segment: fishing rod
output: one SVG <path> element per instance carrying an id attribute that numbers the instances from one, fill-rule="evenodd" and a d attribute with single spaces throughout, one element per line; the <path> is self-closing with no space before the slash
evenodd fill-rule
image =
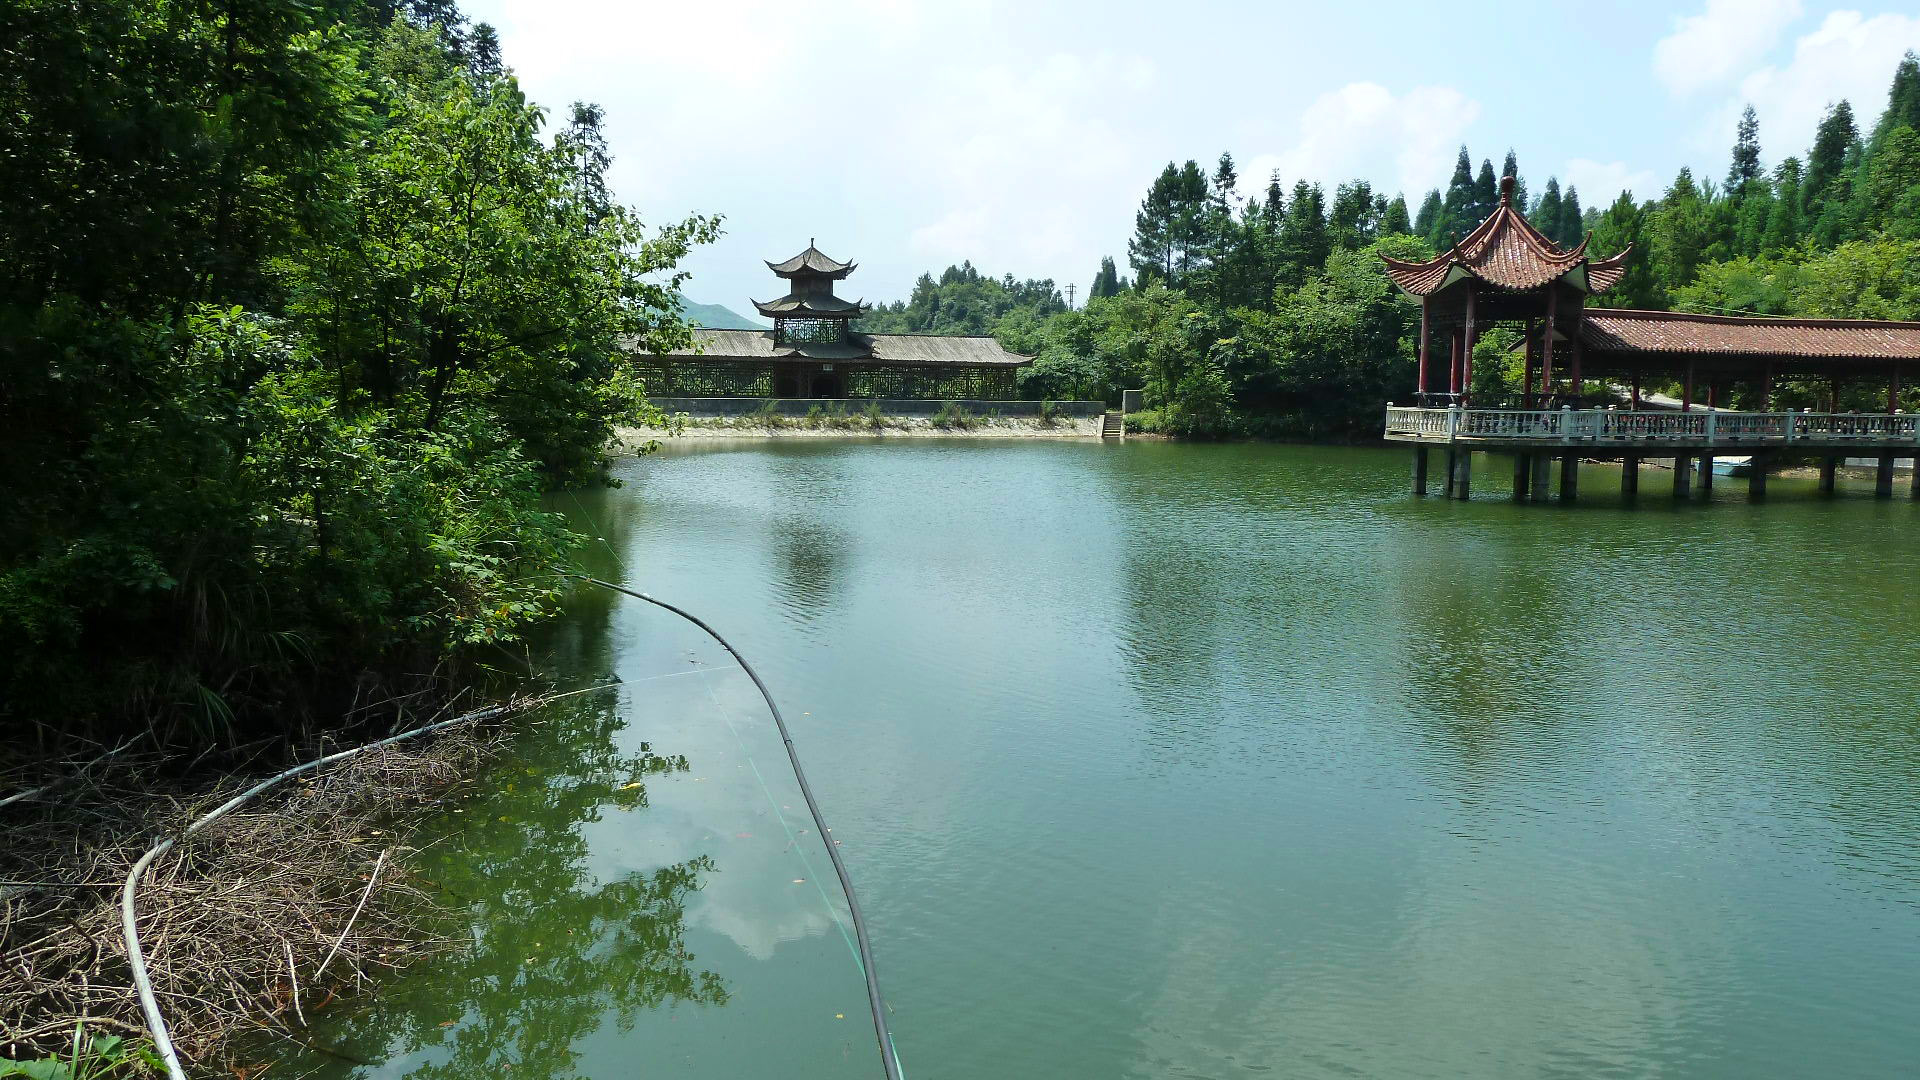
<path id="1" fill-rule="evenodd" d="M 869 937 L 851 879 L 808 781 L 784 718 L 768 687 L 743 655 L 716 630 L 700 618 L 673 604 L 618 584 L 556 568 L 561 575 L 617 592 L 668 610 L 697 626 L 722 646 L 740 665 L 762 695 L 772 715 L 807 807 L 825 844 L 828 854 L 846 898 L 866 984 L 868 1000 L 887 1080 L 902 1080 L 902 1074 L 892 1036 L 886 1021 L 887 1010 L 879 985 Z"/>

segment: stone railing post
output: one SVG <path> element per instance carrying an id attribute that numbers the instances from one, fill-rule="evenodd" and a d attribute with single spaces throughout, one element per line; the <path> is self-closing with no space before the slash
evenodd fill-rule
<path id="1" fill-rule="evenodd" d="M 1710 446 L 1715 442 L 1717 426 L 1716 421 L 1716 413 L 1710 410 L 1704 416 L 1704 434 L 1705 440 Z"/>
<path id="2" fill-rule="evenodd" d="M 1447 441 L 1454 442 L 1459 430 L 1462 415 L 1462 407 L 1457 404 L 1451 404 L 1448 409 L 1447 426 Z"/>
<path id="3" fill-rule="evenodd" d="M 1563 405 L 1558 419 L 1560 439 L 1564 443 L 1570 443 L 1573 436 L 1573 416 L 1571 406 Z"/>

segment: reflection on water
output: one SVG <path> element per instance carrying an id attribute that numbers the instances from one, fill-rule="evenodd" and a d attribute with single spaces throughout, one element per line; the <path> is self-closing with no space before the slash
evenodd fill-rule
<path id="1" fill-rule="evenodd" d="M 1646 480 L 1638 509 L 1623 508 L 1604 469 L 1590 469 L 1577 507 L 1408 498 L 1403 452 L 1291 447 L 811 440 L 681 449 L 621 467 L 627 486 L 560 504 L 607 541 L 592 568 L 702 613 L 745 650 L 778 694 L 863 897 L 908 1073 L 919 1079 L 1214 1077 L 1876 1077 L 1911 1073 L 1920 1042 L 1920 623 L 1920 507 L 1776 483 L 1771 503 L 1752 507 L 1722 486 L 1712 503 L 1673 506 Z M 419 1016 L 371 1021 L 353 1044 L 402 1054 L 378 1076 L 443 1062 L 469 1023 L 474 1069 L 525 1053 L 545 1075 L 877 1076 L 859 977 L 819 838 L 810 835 L 753 687 L 718 649 L 606 595 L 583 593 L 550 646 L 569 685 L 626 680 L 578 734 L 530 736 L 525 783 L 460 837 L 487 873 L 529 844 L 528 878 L 467 879 L 494 967 L 418 991 Z M 593 940 L 558 986 L 511 967 L 567 928 Z M 646 774 L 646 807 L 620 808 L 645 741 L 689 765 Z M 626 923 L 596 896 L 619 881 L 652 917 Z M 630 951 L 649 975 L 621 983 L 613 954 Z M 549 872 L 564 911 L 538 924 Z M 1475 489 L 1497 492 L 1507 463 L 1490 460 Z"/>

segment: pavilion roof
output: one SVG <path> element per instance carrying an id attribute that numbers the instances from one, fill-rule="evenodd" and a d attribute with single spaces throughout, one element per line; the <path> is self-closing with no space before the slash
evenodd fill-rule
<path id="1" fill-rule="evenodd" d="M 1512 178 L 1502 178 L 1500 206 L 1493 213 L 1445 253 L 1425 262 L 1411 262 L 1384 257 L 1389 277 L 1406 293 L 1424 297 L 1469 277 L 1509 291 L 1530 291 L 1562 279 L 1588 293 L 1603 293 L 1624 279 L 1627 250 L 1607 259 L 1591 260 L 1586 252 L 1591 235 L 1570 251 L 1564 250 L 1531 225 L 1512 203 Z"/>
<path id="2" fill-rule="evenodd" d="M 1755 318 L 1619 309 L 1587 308 L 1580 336 L 1587 349 L 1612 353 L 1671 354 L 1774 357 L 1787 359 L 1906 360 L 1920 362 L 1920 322 L 1786 318 Z"/>
<path id="3" fill-rule="evenodd" d="M 829 294 L 819 295 L 790 294 L 779 299 L 767 302 L 753 301 L 758 312 L 764 316 L 804 316 L 813 315 L 825 317 L 856 316 L 867 309 L 862 301 L 848 301 Z"/>
<path id="4" fill-rule="evenodd" d="M 791 277 L 798 274 L 807 273 L 838 279 L 844 278 L 856 268 L 857 264 L 839 262 L 819 251 L 810 239 L 809 246 L 798 255 L 779 263 L 767 262 L 768 268 L 781 277 Z"/>

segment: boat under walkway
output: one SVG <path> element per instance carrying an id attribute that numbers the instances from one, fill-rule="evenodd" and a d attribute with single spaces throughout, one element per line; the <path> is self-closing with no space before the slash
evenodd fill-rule
<path id="1" fill-rule="evenodd" d="M 1675 473 L 1674 495 L 1685 498 L 1697 484 L 1704 494 L 1712 489 L 1714 457 L 1751 456 L 1747 479 L 1750 497 L 1764 499 L 1769 462 L 1784 456 L 1818 458 L 1821 466 L 1820 491 L 1832 493 L 1838 464 L 1843 457 L 1873 457 L 1877 460 L 1875 494 L 1892 496 L 1895 459 L 1920 455 L 1920 413 L 1737 412 L 1720 410 L 1682 412 L 1563 408 L 1555 410 L 1404 407 L 1387 407 L 1385 439 L 1414 445 L 1413 487 L 1416 494 L 1427 494 L 1430 448 L 1446 450 L 1442 489 L 1449 498 L 1468 498 L 1472 451 L 1506 452 L 1515 455 L 1514 498 L 1539 500 L 1549 495 L 1552 461 L 1561 460 L 1560 498 L 1576 499 L 1580 460 L 1619 460 L 1623 465 L 1622 491 L 1631 497 L 1638 493 L 1638 466 L 1645 458 L 1672 459 Z M 1920 469 L 1914 469 L 1909 495 L 1920 500 Z"/>

